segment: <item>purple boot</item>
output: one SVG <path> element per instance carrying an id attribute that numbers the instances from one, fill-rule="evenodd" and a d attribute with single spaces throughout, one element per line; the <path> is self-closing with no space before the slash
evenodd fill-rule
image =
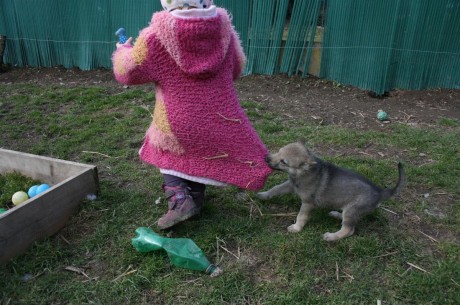
<path id="1" fill-rule="evenodd" d="M 163 188 L 166 198 L 168 201 L 168 212 L 159 219 L 157 224 L 159 228 L 163 230 L 167 229 L 200 213 L 200 207 L 195 204 L 194 200 L 191 195 L 189 189 L 186 184 L 180 184 L 182 185 L 172 187 L 164 185 Z"/>

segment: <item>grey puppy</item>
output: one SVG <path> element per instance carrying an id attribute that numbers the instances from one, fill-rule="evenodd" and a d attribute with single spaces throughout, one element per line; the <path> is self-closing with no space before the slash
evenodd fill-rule
<path id="1" fill-rule="evenodd" d="M 328 214 L 342 221 L 342 226 L 340 230 L 334 233 L 325 233 L 322 238 L 327 241 L 335 241 L 350 236 L 354 233 L 355 226 L 362 217 L 374 211 L 380 202 L 389 198 L 399 192 L 405 182 L 405 176 L 402 164 L 398 163 L 399 179 L 396 186 L 391 189 L 383 189 L 377 186 L 363 176 L 350 170 L 340 168 L 319 158 L 309 151 L 301 141 L 287 145 L 281 148 L 278 153 L 270 154 L 266 157 L 267 164 L 273 169 L 288 173 L 289 179 L 285 182 L 265 192 L 259 192 L 256 197 L 266 200 L 278 195 L 294 192 L 300 197 L 302 204 L 295 223 L 287 228 L 289 232 L 300 232 L 308 220 L 312 210 L 317 207 L 329 208 L 343 212 L 333 211 Z"/>

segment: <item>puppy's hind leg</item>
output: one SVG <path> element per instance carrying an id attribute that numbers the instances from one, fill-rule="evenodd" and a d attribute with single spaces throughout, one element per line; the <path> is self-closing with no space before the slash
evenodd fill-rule
<path id="1" fill-rule="evenodd" d="M 334 233 L 330 233 L 328 232 L 323 235 L 323 239 L 327 241 L 334 241 L 350 236 L 354 233 L 355 225 L 355 218 L 352 217 L 354 216 L 351 211 L 344 210 L 343 213 L 339 213 L 334 211 L 336 213 L 329 213 L 330 216 L 335 217 L 340 215 L 342 220 L 342 226 L 340 230 Z"/>
<path id="2" fill-rule="evenodd" d="M 288 231 L 292 233 L 295 233 L 300 232 L 305 225 L 309 219 L 310 215 L 310 212 L 314 209 L 314 205 L 308 203 L 302 202 L 302 204 L 299 212 L 296 219 L 296 222 L 292 225 L 288 227 Z"/>

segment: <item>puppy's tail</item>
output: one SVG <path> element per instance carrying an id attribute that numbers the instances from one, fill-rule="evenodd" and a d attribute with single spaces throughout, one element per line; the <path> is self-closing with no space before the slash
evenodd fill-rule
<path id="1" fill-rule="evenodd" d="M 403 166 L 401 162 L 399 162 L 398 165 L 399 174 L 399 178 L 397 184 L 394 188 L 390 189 L 384 189 L 381 194 L 381 201 L 388 199 L 398 193 L 405 184 L 406 183 L 406 179 L 404 170 Z"/>

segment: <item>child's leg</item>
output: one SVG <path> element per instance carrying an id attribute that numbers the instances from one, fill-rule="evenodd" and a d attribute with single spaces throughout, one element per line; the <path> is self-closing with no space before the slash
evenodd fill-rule
<path id="1" fill-rule="evenodd" d="M 187 184 L 189 181 L 179 177 L 167 174 L 163 174 L 164 183 L 166 186 L 173 187 L 178 186 L 184 183 Z"/>
<path id="2" fill-rule="evenodd" d="M 166 186 L 173 187 L 182 185 L 186 184 L 190 191 L 190 194 L 195 202 L 196 205 L 201 209 L 202 206 L 204 202 L 204 197 L 206 186 L 205 184 L 187 180 L 176 176 L 165 174 L 163 174 L 164 180 Z"/>
<path id="3" fill-rule="evenodd" d="M 194 200 L 196 205 L 201 209 L 204 203 L 204 201 L 206 185 L 201 183 L 190 181 L 187 182 L 188 185 L 191 189 L 191 196 L 192 196 Z"/>

